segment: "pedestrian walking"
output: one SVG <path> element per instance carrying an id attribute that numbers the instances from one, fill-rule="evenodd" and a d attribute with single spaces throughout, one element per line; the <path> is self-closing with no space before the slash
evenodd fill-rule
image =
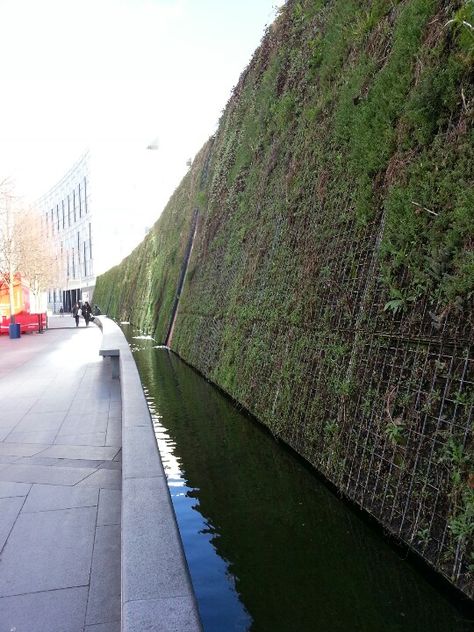
<path id="1" fill-rule="evenodd" d="M 74 318 L 76 323 L 76 327 L 80 326 L 79 325 L 79 319 L 82 313 L 81 311 L 81 307 L 79 302 L 76 302 L 73 307 L 72 312 L 72 314 Z"/>
<path id="2" fill-rule="evenodd" d="M 64 310 L 62 304 L 59 311 L 60 313 L 60 317 L 63 317 L 64 315 Z"/>
<path id="3" fill-rule="evenodd" d="M 88 326 L 91 319 L 92 308 L 91 307 L 88 301 L 85 301 L 83 305 L 82 306 L 82 314 L 86 323 L 86 326 Z"/>

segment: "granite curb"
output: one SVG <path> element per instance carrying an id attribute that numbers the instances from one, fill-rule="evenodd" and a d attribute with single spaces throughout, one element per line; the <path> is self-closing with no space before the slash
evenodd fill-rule
<path id="1" fill-rule="evenodd" d="M 133 356 L 123 333 L 115 322 L 103 315 L 93 321 L 103 332 L 100 354 L 115 363 L 117 357 L 122 400 L 122 471 L 121 596 L 122 630 L 128 632 L 146 629 L 152 632 L 178 630 L 182 632 L 202 632 L 202 627 L 170 495 L 154 434 L 150 415 Z"/>

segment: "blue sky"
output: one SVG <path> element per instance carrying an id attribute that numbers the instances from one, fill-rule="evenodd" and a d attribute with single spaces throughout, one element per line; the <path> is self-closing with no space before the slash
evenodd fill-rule
<path id="1" fill-rule="evenodd" d="M 3 27 L 0 42 L 0 75 L 2 79 L 2 98 L 0 102 L 0 175 L 14 175 L 18 194 L 33 198 L 48 190 L 87 148 L 99 147 L 118 161 L 123 155 L 134 156 L 134 164 L 139 167 L 143 163 L 143 175 L 160 174 L 151 184 L 139 183 L 142 195 L 148 195 L 147 186 L 153 187 L 152 209 L 144 211 L 148 224 L 174 189 L 185 172 L 185 161 L 194 155 L 214 130 L 232 89 L 260 41 L 266 25 L 272 23 L 279 0 L 0 0 L 0 23 Z M 155 136 L 160 140 L 158 152 L 146 152 L 145 148 Z"/>

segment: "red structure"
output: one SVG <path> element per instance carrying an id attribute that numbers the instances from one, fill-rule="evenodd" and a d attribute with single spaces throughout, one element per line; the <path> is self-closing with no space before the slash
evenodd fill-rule
<path id="1" fill-rule="evenodd" d="M 20 274 L 15 274 L 13 292 L 13 311 L 15 323 L 20 325 L 20 333 L 25 333 L 45 330 L 47 323 L 46 313 L 30 313 L 30 293 L 29 288 L 25 281 L 21 279 Z M 0 334 L 8 334 L 10 322 L 10 308 L 9 289 L 7 285 L 0 281 Z"/>

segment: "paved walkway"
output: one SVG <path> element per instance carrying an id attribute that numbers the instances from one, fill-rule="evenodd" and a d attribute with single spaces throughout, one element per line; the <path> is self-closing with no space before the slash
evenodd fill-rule
<path id="1" fill-rule="evenodd" d="M 112 380 L 109 362 L 98 356 L 102 332 L 92 324 L 86 329 L 83 319 L 78 330 L 71 315 L 51 318 L 49 330 L 42 334 L 29 334 L 15 340 L 0 335 L 0 632 L 118 632 L 120 628 L 120 515 L 121 459 L 121 409 L 119 380 Z"/>
<path id="2" fill-rule="evenodd" d="M 61 329 L 68 328 L 75 329 L 76 327 L 75 319 L 73 317 L 71 313 L 65 313 L 63 316 L 57 315 L 48 316 L 48 329 Z M 87 326 L 86 325 L 83 317 L 79 317 L 79 328 L 83 328 Z M 89 328 L 92 324 L 90 322 Z"/>

